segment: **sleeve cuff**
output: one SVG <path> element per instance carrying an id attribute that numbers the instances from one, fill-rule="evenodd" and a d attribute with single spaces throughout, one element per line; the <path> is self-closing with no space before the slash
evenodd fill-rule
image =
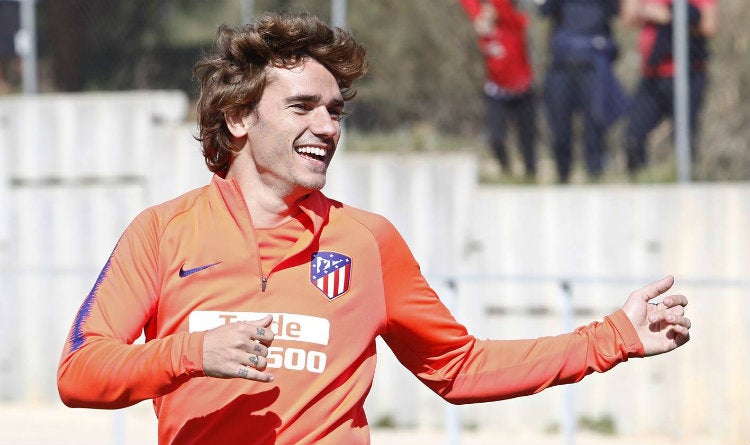
<path id="1" fill-rule="evenodd" d="M 190 333 L 187 337 L 186 353 L 183 355 L 182 364 L 187 375 L 194 376 L 205 376 L 203 368 L 203 346 L 205 331 L 204 331 Z"/>

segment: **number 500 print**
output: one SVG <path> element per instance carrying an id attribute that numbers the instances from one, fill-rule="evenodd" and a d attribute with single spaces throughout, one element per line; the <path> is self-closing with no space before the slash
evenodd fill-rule
<path id="1" fill-rule="evenodd" d="M 306 351 L 302 349 L 294 348 L 286 348 L 272 346 L 268 348 L 267 363 L 267 368 L 284 368 L 292 370 L 305 370 L 316 373 L 322 373 L 325 368 L 327 358 L 324 353 L 316 351 Z"/>

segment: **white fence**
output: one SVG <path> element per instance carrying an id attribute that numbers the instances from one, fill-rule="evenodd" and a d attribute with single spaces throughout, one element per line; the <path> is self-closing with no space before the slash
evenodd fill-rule
<path id="1" fill-rule="evenodd" d="M 591 376 L 571 388 L 554 388 L 535 396 L 510 401 L 453 408 L 449 411 L 466 426 L 507 431 L 547 431 L 564 420 L 563 406 L 571 407 L 572 417 L 613 418 L 618 432 L 629 435 L 666 434 L 675 440 L 687 436 L 715 437 L 723 443 L 746 444 L 750 434 L 748 370 L 750 345 L 743 329 L 750 298 L 750 187 L 746 184 L 671 186 L 486 187 L 476 184 L 477 161 L 469 155 L 365 155 L 346 152 L 345 146 L 334 161 L 325 191 L 331 197 L 387 215 L 403 233 L 428 276 L 458 316 L 480 337 L 514 338 L 555 334 L 567 329 L 561 308 L 572 307 L 573 324 L 584 324 L 616 309 L 631 290 L 669 272 L 677 276 L 676 290 L 692 298 L 689 310 L 695 326 L 693 341 L 679 352 L 623 365 L 604 375 Z M 125 225 L 142 209 L 211 180 L 193 136 L 194 124 L 184 124 L 188 100 L 172 91 L 7 98 L 0 102 L 0 401 L 49 402 L 56 400 L 55 371 L 61 348 L 72 318 Z M 366 407 L 372 424 L 391 416 L 399 425 L 429 428 L 444 425 L 446 405 L 405 373 L 381 344 L 378 374 Z"/>

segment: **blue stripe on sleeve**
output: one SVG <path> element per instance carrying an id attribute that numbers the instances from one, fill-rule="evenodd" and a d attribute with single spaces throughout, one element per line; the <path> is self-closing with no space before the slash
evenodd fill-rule
<path id="1" fill-rule="evenodd" d="M 95 301 L 98 289 L 106 276 L 111 264 L 111 256 L 110 256 L 100 273 L 93 287 L 83 302 L 75 318 L 73 326 L 70 335 L 70 352 L 73 352 L 80 348 L 85 343 L 86 337 L 83 329 L 83 325 L 89 317 L 92 308 Z"/>

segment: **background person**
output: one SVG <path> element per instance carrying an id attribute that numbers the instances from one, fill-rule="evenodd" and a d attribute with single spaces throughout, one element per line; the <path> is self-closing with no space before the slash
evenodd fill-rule
<path id="1" fill-rule="evenodd" d="M 639 48 L 642 60 L 641 78 L 634 97 L 632 107 L 628 115 L 628 123 L 625 134 L 625 146 L 629 174 L 634 175 L 648 164 L 648 155 L 646 147 L 648 135 L 665 118 L 673 116 L 674 94 L 674 71 L 672 32 L 672 0 L 624 0 L 622 20 L 630 26 L 642 27 L 639 38 Z M 717 0 L 692 0 L 688 3 L 689 49 L 689 79 L 691 155 L 695 161 L 698 152 L 696 143 L 699 126 L 698 119 L 702 106 L 707 83 L 708 47 L 708 39 L 716 34 L 718 27 Z"/>
<path id="2" fill-rule="evenodd" d="M 546 73 L 544 98 L 559 181 L 566 184 L 569 180 L 573 161 L 573 117 L 579 110 L 583 118 L 583 144 L 585 152 L 586 169 L 590 178 L 596 180 L 603 174 L 606 162 L 606 130 L 624 111 L 627 105 L 627 99 L 619 82 L 612 70 L 612 64 L 617 56 L 618 48 L 612 36 L 611 23 L 619 12 L 620 0 L 542 0 L 539 7 L 541 14 L 553 20 L 549 44 L 550 58 Z"/>
<path id="3" fill-rule="evenodd" d="M 471 22 L 478 37 L 478 46 L 484 58 L 486 77 L 484 88 L 486 99 L 486 127 L 489 137 L 489 144 L 496 158 L 505 172 L 512 172 L 506 146 L 508 123 L 512 122 L 516 129 L 526 177 L 532 180 L 536 177 L 536 115 L 533 88 L 533 72 L 527 52 L 526 30 L 528 23 L 528 17 L 516 8 L 516 2 L 511 0 L 460 0 Z"/>
<path id="4" fill-rule="evenodd" d="M 8 94 L 13 92 L 20 86 L 21 66 L 21 60 L 16 51 L 16 47 L 15 43 L 17 34 L 20 29 L 20 10 L 18 1 L 0 0 L 0 94 Z"/>
<path id="5" fill-rule="evenodd" d="M 254 24 L 238 29 L 220 28 L 215 51 L 200 61 L 195 71 L 202 87 L 197 109 L 205 163 L 215 174 L 210 184 L 140 213 L 124 232 L 76 316 L 62 354 L 58 372 L 58 388 L 63 402 L 72 407 L 119 408 L 152 398 L 158 418 L 159 444 L 312 443 L 369 444 L 369 429 L 363 406 L 375 373 L 377 336 L 382 337 L 405 367 L 437 394 L 454 404 L 497 400 L 536 393 L 550 386 L 575 382 L 592 372 L 603 372 L 630 358 L 665 353 L 689 341 L 690 320 L 683 316 L 687 298 L 669 294 L 658 304 L 648 303 L 673 286 L 669 276 L 632 293 L 619 311 L 568 334 L 525 340 L 478 340 L 456 321 L 427 283 L 403 238 L 386 218 L 331 200 L 320 191 L 340 137 L 345 104 L 353 97 L 352 83 L 366 73 L 365 50 L 343 30 L 332 30 L 319 19 L 308 15 L 264 14 Z M 144 332 L 146 344 L 133 343 Z"/>

